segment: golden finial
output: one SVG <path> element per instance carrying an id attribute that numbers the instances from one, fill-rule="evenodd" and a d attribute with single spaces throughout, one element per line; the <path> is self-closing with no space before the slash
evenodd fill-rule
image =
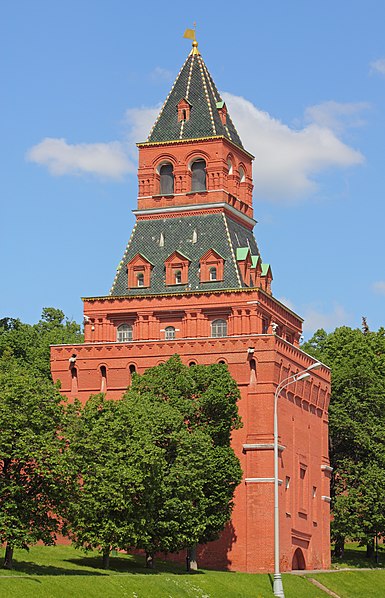
<path id="1" fill-rule="evenodd" d="M 194 21 L 194 29 L 186 29 L 183 36 L 185 38 L 193 40 L 191 54 L 199 54 L 198 46 L 198 42 L 196 40 L 196 24 Z"/>

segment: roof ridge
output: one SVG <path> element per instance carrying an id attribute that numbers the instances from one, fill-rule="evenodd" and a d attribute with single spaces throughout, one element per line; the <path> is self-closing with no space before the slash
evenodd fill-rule
<path id="1" fill-rule="evenodd" d="M 182 72 L 184 68 L 188 61 L 193 55 L 189 54 L 187 57 L 180 70 L 163 104 L 157 118 L 154 123 L 151 129 L 147 138 L 148 142 L 160 118 L 169 99 L 169 98 L 173 91 Z"/>

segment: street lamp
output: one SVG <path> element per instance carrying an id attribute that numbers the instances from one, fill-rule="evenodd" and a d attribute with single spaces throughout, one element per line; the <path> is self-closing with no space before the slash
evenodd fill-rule
<path id="1" fill-rule="evenodd" d="M 274 579 L 273 588 L 274 596 L 281 598 L 285 598 L 280 570 L 280 558 L 279 535 L 279 521 L 278 470 L 278 417 L 277 412 L 278 398 L 283 389 L 292 384 L 300 380 L 310 377 L 310 371 L 315 369 L 321 367 L 321 363 L 317 361 L 304 370 L 296 374 L 290 376 L 280 382 L 275 392 L 274 403 Z"/>

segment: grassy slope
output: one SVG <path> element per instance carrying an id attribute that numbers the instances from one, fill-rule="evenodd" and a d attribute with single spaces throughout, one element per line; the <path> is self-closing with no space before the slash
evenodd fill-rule
<path id="1" fill-rule="evenodd" d="M 129 556 L 120 556 L 111 558 L 111 569 L 107 572 L 100 569 L 101 561 L 95 554 L 86 555 L 69 547 L 60 546 L 52 548 L 38 546 L 31 548 L 30 552 L 16 551 L 15 558 L 15 570 L 10 572 L 0 568 L 0 597 L 5 598 L 24 598 L 29 595 L 35 598 L 116 598 L 124 597 L 143 598 L 272 598 L 271 579 L 268 575 L 257 575 L 208 571 L 202 571 L 195 574 L 186 574 L 180 566 L 158 562 L 156 572 L 145 571 L 143 560 Z M 306 579 L 285 574 L 284 583 L 286 598 L 325 598 L 325 594 L 310 584 Z"/>

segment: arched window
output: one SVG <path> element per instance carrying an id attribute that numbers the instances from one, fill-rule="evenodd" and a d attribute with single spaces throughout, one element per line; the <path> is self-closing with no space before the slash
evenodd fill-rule
<path id="1" fill-rule="evenodd" d="M 144 285 L 144 274 L 141 272 L 140 271 L 137 275 L 137 287 L 143 287 Z"/>
<path id="2" fill-rule="evenodd" d="M 245 181 L 245 172 L 242 166 L 239 167 L 239 171 L 240 183 L 246 182 Z"/>
<path id="3" fill-rule="evenodd" d="M 174 340 L 175 338 L 175 329 L 173 326 L 169 326 L 165 328 L 165 340 Z"/>
<path id="4" fill-rule="evenodd" d="M 206 191 L 206 164 L 203 159 L 199 159 L 192 163 L 191 167 L 192 177 L 192 183 L 191 190 L 194 192 L 199 192 Z"/>
<path id="5" fill-rule="evenodd" d="M 226 320 L 221 319 L 217 319 L 212 322 L 211 327 L 211 336 L 214 337 L 223 337 L 227 336 L 227 324 Z"/>
<path id="6" fill-rule="evenodd" d="M 193 367 L 193 366 L 197 365 L 195 361 L 190 361 L 189 363 L 189 367 Z"/>
<path id="7" fill-rule="evenodd" d="M 107 373 L 106 366 L 102 365 L 101 367 L 100 365 L 101 381 L 101 391 L 102 393 L 106 392 L 107 388 Z"/>
<path id="8" fill-rule="evenodd" d="M 160 194 L 165 195 L 174 194 L 174 181 L 173 168 L 172 164 L 167 163 L 162 165 L 159 170 L 160 178 Z"/>
<path id="9" fill-rule="evenodd" d="M 174 271 L 174 284 L 181 284 L 182 282 L 182 274 L 180 269 Z"/>
<path id="10" fill-rule="evenodd" d="M 132 341 L 133 337 L 133 335 L 132 326 L 128 324 L 123 324 L 118 327 L 117 332 L 117 342 L 128 342 Z"/>
<path id="11" fill-rule="evenodd" d="M 211 267 L 209 273 L 210 277 L 210 281 L 216 281 L 217 279 L 217 268 L 215 267 Z"/>
<path id="12" fill-rule="evenodd" d="M 227 161 L 228 169 L 228 174 L 233 174 L 233 167 L 232 162 L 230 158 L 229 157 Z"/>
<path id="13" fill-rule="evenodd" d="M 136 373 L 136 368 L 134 364 L 131 364 L 129 367 L 129 371 L 131 375 Z"/>

